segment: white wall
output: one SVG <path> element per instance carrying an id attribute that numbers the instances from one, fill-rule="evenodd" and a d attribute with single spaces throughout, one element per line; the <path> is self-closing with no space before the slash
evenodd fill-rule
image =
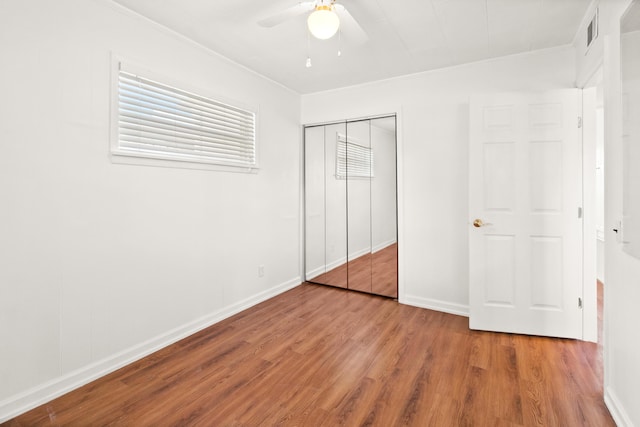
<path id="1" fill-rule="evenodd" d="M 604 328 L 605 400 L 618 425 L 623 426 L 640 425 L 640 407 L 637 400 L 640 395 L 640 351 L 637 327 L 640 322 L 640 310 L 636 307 L 640 297 L 640 260 L 632 257 L 624 252 L 613 231 L 616 221 L 622 217 L 623 148 L 622 143 L 622 124 L 620 80 L 620 17 L 630 2 L 626 0 L 603 0 L 592 3 L 592 9 L 598 7 L 600 11 L 600 38 L 587 52 L 583 44 L 583 27 L 576 39 L 577 75 L 578 81 L 586 81 L 602 63 L 604 71 L 605 153 L 605 211 L 604 215 L 605 243 L 605 268 L 606 276 L 604 302 Z"/>
<path id="2" fill-rule="evenodd" d="M 0 421 L 217 320 L 299 283 L 299 253 L 300 96 L 105 0 L 1 1 L 0 5 L 0 121 L 0 412 Z M 109 157 L 110 56 L 112 52 L 145 65 L 159 73 L 227 99 L 259 107 L 259 138 L 260 172 L 249 174 L 112 164 Z M 265 276 L 258 278 L 258 265 L 265 265 Z"/>
<path id="3" fill-rule="evenodd" d="M 604 177 L 604 109 L 600 100 L 600 105 L 596 109 L 596 202 L 596 225 L 597 247 L 597 279 L 604 283 L 605 281 L 604 258 L 604 243 L 605 229 L 604 212 L 605 208 Z M 602 85 L 601 83 L 598 88 L 601 89 Z"/>
<path id="4" fill-rule="evenodd" d="M 621 50 L 622 58 L 621 63 L 623 117 L 622 122 L 623 130 L 622 134 L 623 154 L 624 161 L 623 166 L 624 193 L 623 198 L 623 213 L 624 223 L 623 227 L 624 245 L 624 250 L 640 260 L 640 166 L 640 119 L 640 69 L 640 16 L 635 21 L 635 30 L 623 34 L 621 40 Z"/>
<path id="5" fill-rule="evenodd" d="M 400 255 L 400 300 L 406 303 L 461 314 L 468 314 L 468 217 L 468 97 L 474 93 L 513 91 L 541 91 L 559 88 L 575 87 L 575 54 L 572 48 L 559 48 L 434 71 L 337 90 L 302 96 L 302 123 L 311 123 L 394 112 L 399 112 L 398 130 L 399 134 L 400 231 L 399 235 Z"/>

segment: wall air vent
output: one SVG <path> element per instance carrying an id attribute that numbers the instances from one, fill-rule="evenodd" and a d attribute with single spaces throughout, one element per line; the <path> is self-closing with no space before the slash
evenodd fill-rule
<path id="1" fill-rule="evenodd" d="M 587 48 L 589 47 L 598 36 L 598 9 L 596 8 L 594 16 L 590 22 L 587 28 Z"/>

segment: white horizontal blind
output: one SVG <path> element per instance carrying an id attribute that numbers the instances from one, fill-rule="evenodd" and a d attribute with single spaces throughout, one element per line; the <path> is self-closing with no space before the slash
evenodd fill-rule
<path id="1" fill-rule="evenodd" d="M 248 168 L 256 166 L 255 113 L 228 105 L 169 86 L 120 70 L 118 85 L 118 143 L 114 150 L 116 154 L 172 160 L 215 164 Z"/>
<path id="2" fill-rule="evenodd" d="M 336 178 L 366 178 L 373 177 L 373 152 L 371 148 L 363 146 L 347 139 L 345 135 L 337 134 Z"/>

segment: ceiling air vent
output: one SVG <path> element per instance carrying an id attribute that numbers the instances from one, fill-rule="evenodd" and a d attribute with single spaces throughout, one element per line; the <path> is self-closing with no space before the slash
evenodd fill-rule
<path id="1" fill-rule="evenodd" d="M 587 28 L 587 48 L 591 45 L 594 40 L 598 37 L 598 9 L 596 8 L 594 16 L 590 22 Z"/>

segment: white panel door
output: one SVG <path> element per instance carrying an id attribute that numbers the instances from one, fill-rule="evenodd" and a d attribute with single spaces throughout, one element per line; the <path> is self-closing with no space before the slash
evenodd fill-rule
<path id="1" fill-rule="evenodd" d="M 548 336 L 582 338 L 582 313 L 578 303 L 582 295 L 582 221 L 581 214 L 582 192 L 582 144 L 578 123 L 581 101 L 577 88 L 541 94 L 503 94 L 473 97 L 470 104 L 470 189 L 469 200 L 470 228 L 469 232 L 470 256 L 470 328 L 475 329 Z"/>

